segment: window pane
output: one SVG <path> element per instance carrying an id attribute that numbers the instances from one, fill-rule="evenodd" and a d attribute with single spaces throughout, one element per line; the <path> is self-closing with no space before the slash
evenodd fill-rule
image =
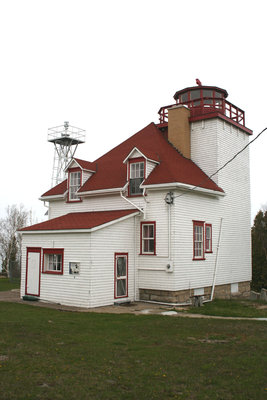
<path id="1" fill-rule="evenodd" d="M 118 257 L 117 260 L 117 277 L 126 276 L 126 257 Z"/>
<path id="2" fill-rule="evenodd" d="M 192 100 L 201 98 L 200 97 L 200 90 L 194 90 L 190 92 L 190 99 Z"/>
<path id="3" fill-rule="evenodd" d="M 125 296 L 126 294 L 126 279 L 121 279 L 117 280 L 117 294 L 118 298 L 120 296 Z"/>
<path id="4" fill-rule="evenodd" d="M 223 94 L 219 92 L 215 91 L 214 93 L 214 97 L 217 98 L 222 98 L 223 96 Z"/>
<path id="5" fill-rule="evenodd" d="M 144 162 L 138 162 L 136 163 L 131 163 L 130 166 L 130 195 L 133 195 L 142 194 L 143 190 L 139 188 L 143 180 L 144 176 Z"/>
<path id="6" fill-rule="evenodd" d="M 144 163 L 142 163 L 144 162 L 140 163 L 140 178 L 143 178 L 144 176 Z"/>
<path id="7" fill-rule="evenodd" d="M 143 225 L 143 238 L 148 238 L 149 226 L 147 225 Z"/>
<path id="8" fill-rule="evenodd" d="M 194 258 L 203 258 L 204 252 L 204 244 L 203 229 L 203 225 L 200 223 L 196 223 L 198 224 L 194 224 L 194 248 L 193 252 Z"/>
<path id="9" fill-rule="evenodd" d="M 203 97 L 213 97 L 212 92 L 212 90 L 203 89 Z"/>
<path id="10" fill-rule="evenodd" d="M 154 253 L 155 251 L 155 249 L 154 224 L 143 224 L 142 227 L 142 252 L 145 253 Z"/>
<path id="11" fill-rule="evenodd" d="M 76 193 L 79 189 L 81 185 L 81 172 L 79 171 L 75 171 L 77 172 L 71 172 L 70 174 L 69 193 L 69 197 L 71 200 L 79 198 L 78 197 Z"/>
<path id="12" fill-rule="evenodd" d="M 188 93 L 183 93 L 185 94 L 182 94 L 180 98 L 181 98 L 181 102 L 187 102 L 188 100 Z"/>
<path id="13" fill-rule="evenodd" d="M 149 252 L 154 252 L 154 239 L 152 239 L 148 241 L 149 243 Z"/>
<path id="14" fill-rule="evenodd" d="M 143 251 L 144 253 L 148 253 L 149 251 L 148 240 L 143 240 Z"/>
<path id="15" fill-rule="evenodd" d="M 62 269 L 62 255 L 60 254 L 45 254 L 45 269 L 49 271 L 61 271 Z"/>
<path id="16" fill-rule="evenodd" d="M 130 182 L 130 193 L 131 195 L 142 194 L 143 191 L 141 187 L 140 189 L 140 186 L 143 180 L 143 178 L 138 178 L 134 179 L 131 179 Z"/>

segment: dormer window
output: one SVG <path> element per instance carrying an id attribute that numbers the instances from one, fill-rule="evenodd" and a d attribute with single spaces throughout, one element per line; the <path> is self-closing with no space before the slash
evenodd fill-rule
<path id="1" fill-rule="evenodd" d="M 140 186 L 144 179 L 145 175 L 144 176 L 145 165 L 144 161 L 140 161 L 136 162 L 132 159 L 130 162 L 130 170 L 129 191 L 129 195 L 132 196 L 140 195 L 144 192 L 143 191 L 140 187 Z"/>
<path id="2" fill-rule="evenodd" d="M 71 171 L 70 169 L 69 174 L 69 201 L 79 201 L 80 199 L 78 195 L 77 196 L 77 192 L 81 186 L 81 171 L 79 170 Z"/>

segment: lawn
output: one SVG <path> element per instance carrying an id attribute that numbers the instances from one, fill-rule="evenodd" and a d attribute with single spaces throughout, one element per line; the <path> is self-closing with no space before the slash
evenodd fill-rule
<path id="1" fill-rule="evenodd" d="M 229 300 L 215 299 L 211 302 L 204 303 L 202 307 L 191 307 L 184 311 L 189 313 L 206 315 L 210 315 L 228 317 L 233 317 L 256 318 L 267 318 L 267 303 L 262 301 L 254 301 L 247 299 L 235 299 Z"/>
<path id="2" fill-rule="evenodd" d="M 14 289 L 19 289 L 20 287 L 20 280 L 18 279 L 16 279 L 12 281 L 11 282 L 8 278 L 0 277 L 0 292 L 3 291 L 8 291 Z"/>
<path id="3" fill-rule="evenodd" d="M 267 321 L 241 321 L 183 318 L 156 315 L 108 314 L 65 312 L 21 304 L 0 303 L 0 400 L 73 399 L 116 400 L 134 399 L 138 400 L 157 399 L 161 400 L 176 399 L 236 399 L 266 399 L 267 393 L 266 368 L 267 362 Z"/>

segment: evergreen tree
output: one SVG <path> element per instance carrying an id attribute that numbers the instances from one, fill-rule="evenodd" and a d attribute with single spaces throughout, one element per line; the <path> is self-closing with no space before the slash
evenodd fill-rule
<path id="1" fill-rule="evenodd" d="M 254 220 L 254 224 L 252 228 L 252 290 L 259 291 L 263 288 L 267 288 L 267 211 L 263 212 L 261 209 L 257 214 Z"/>

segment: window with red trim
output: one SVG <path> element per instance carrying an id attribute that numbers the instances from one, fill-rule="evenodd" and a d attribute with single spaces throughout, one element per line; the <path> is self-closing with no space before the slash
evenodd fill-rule
<path id="1" fill-rule="evenodd" d="M 68 181 L 69 191 L 68 200 L 71 201 L 80 201 L 80 197 L 77 195 L 77 191 L 80 189 L 81 185 L 81 170 L 78 168 L 73 169 L 69 170 L 69 177 Z"/>
<path id="2" fill-rule="evenodd" d="M 128 253 L 115 253 L 115 280 L 114 285 L 115 283 L 114 292 L 115 290 L 114 297 L 116 298 L 127 297 L 128 295 Z"/>
<path id="3" fill-rule="evenodd" d="M 144 190 L 140 188 L 140 186 L 143 181 L 145 177 L 145 163 L 143 159 L 138 159 L 134 160 L 130 160 L 129 165 L 129 195 L 131 196 L 135 196 L 142 195 L 143 191 Z"/>
<path id="4" fill-rule="evenodd" d="M 205 224 L 205 252 L 207 253 L 211 253 L 212 251 L 212 225 L 210 224 Z"/>
<path id="5" fill-rule="evenodd" d="M 140 253 L 144 255 L 155 255 L 156 253 L 156 223 L 154 222 L 141 222 L 141 249 Z"/>
<path id="6" fill-rule="evenodd" d="M 193 221 L 193 259 L 196 260 L 203 260 L 204 258 L 204 222 L 200 221 Z"/>
<path id="7" fill-rule="evenodd" d="M 43 265 L 42 272 L 44 273 L 59 274 L 63 274 L 64 249 L 43 249 Z"/>

